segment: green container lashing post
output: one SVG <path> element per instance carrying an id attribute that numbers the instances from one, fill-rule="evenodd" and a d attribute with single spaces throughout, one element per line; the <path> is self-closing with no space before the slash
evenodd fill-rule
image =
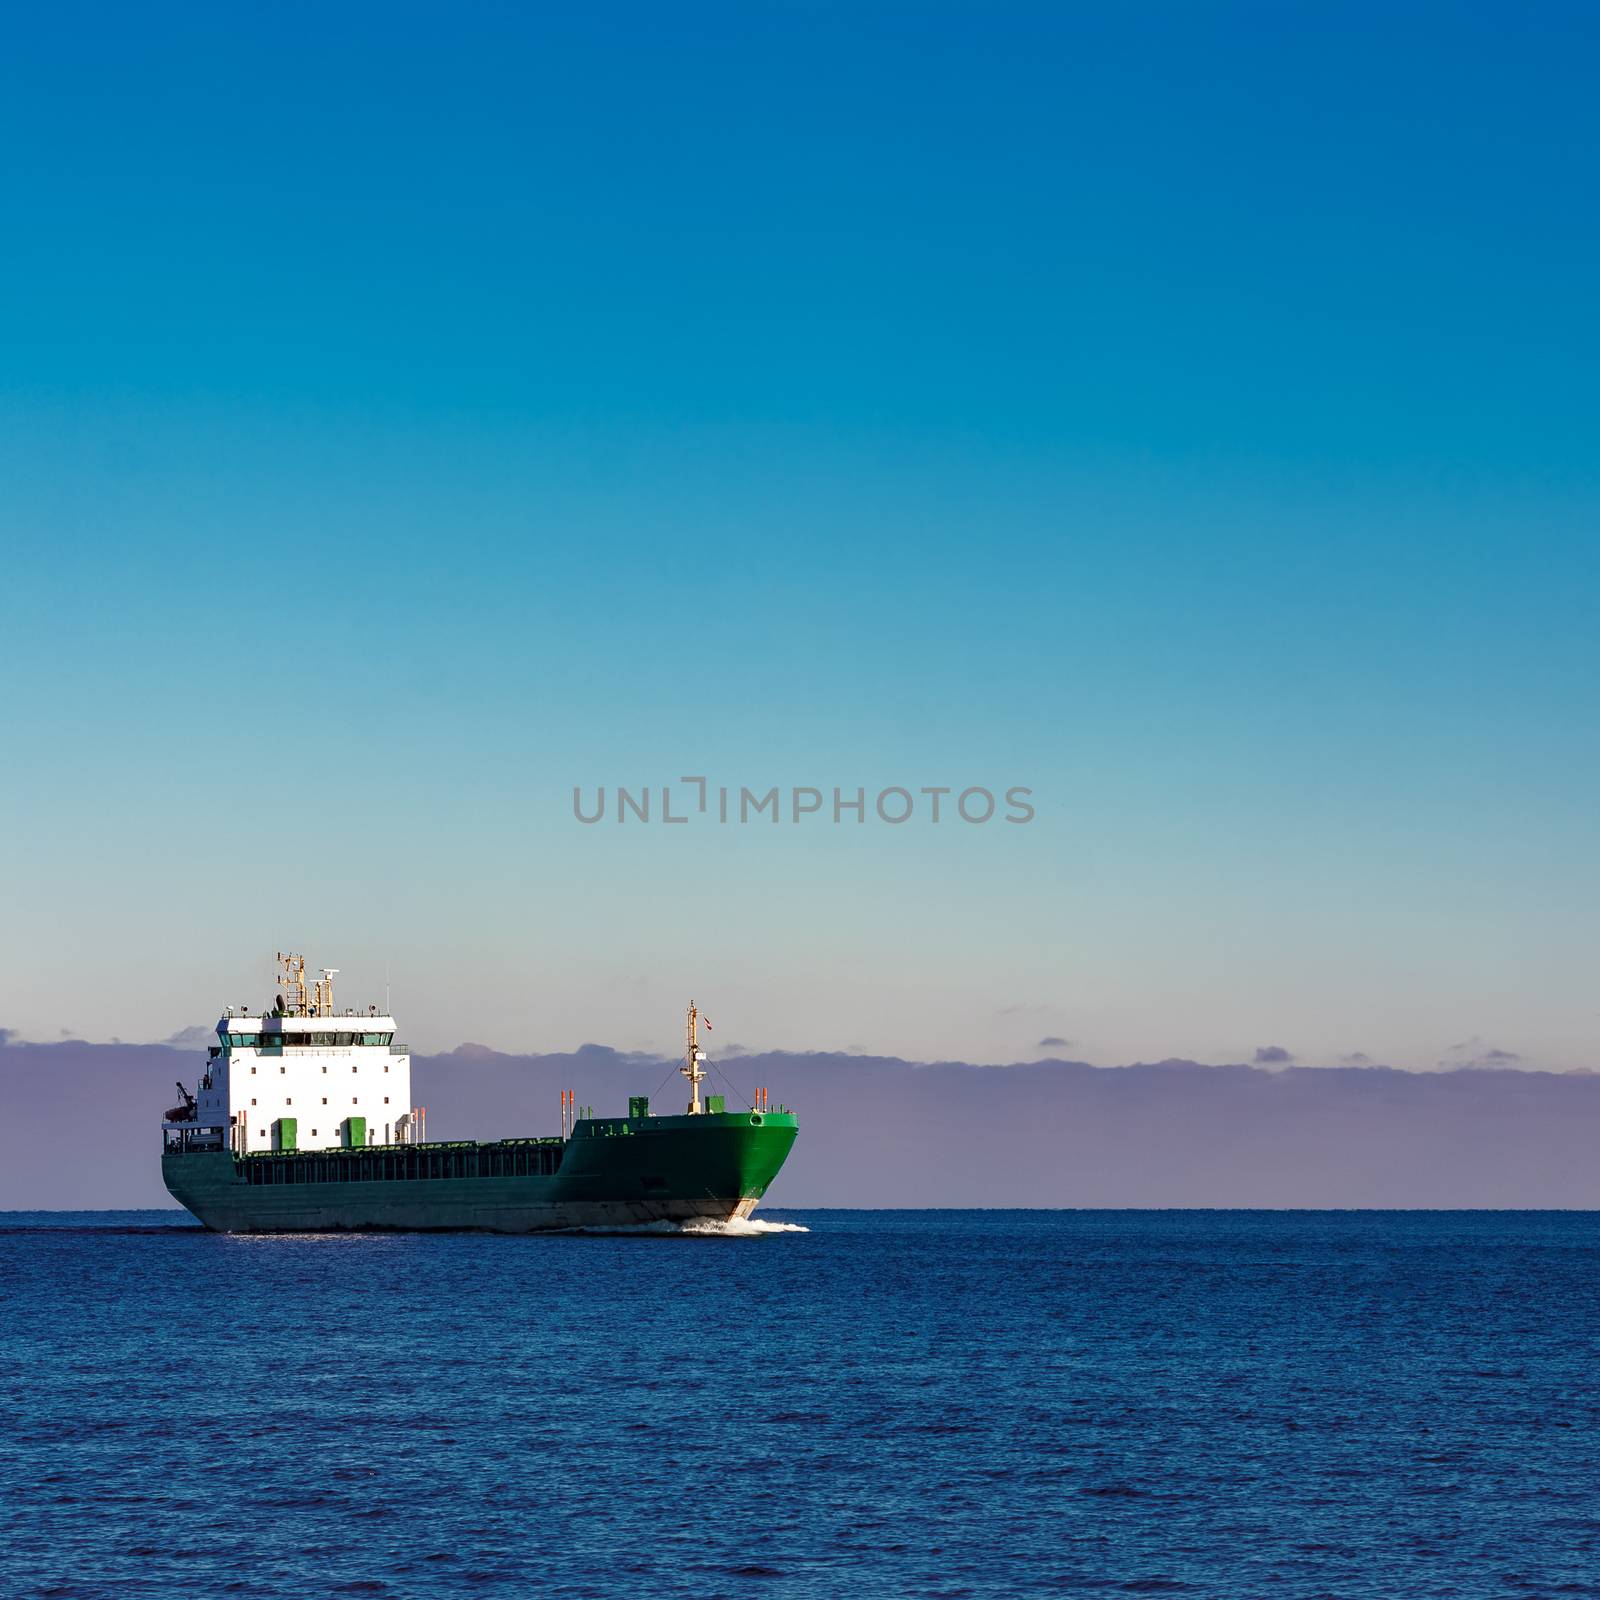
<path id="1" fill-rule="evenodd" d="M 635 1120 L 649 1118 L 649 1096 L 630 1096 L 628 1102 L 628 1119 Z"/>
<path id="2" fill-rule="evenodd" d="M 276 1120 L 276 1149 L 283 1151 L 292 1151 L 297 1149 L 297 1119 L 293 1117 L 283 1117 Z"/>
<path id="3" fill-rule="evenodd" d="M 352 1116 L 346 1120 L 346 1144 L 348 1148 L 365 1148 L 367 1141 L 367 1121 L 366 1117 Z"/>
<path id="4" fill-rule="evenodd" d="M 723 1114 L 725 1110 L 725 1096 L 721 1094 L 712 1094 L 705 1097 L 705 1109 L 708 1114 Z"/>

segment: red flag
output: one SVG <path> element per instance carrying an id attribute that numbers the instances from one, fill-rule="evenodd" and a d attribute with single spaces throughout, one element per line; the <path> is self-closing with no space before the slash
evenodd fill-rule
<path id="1" fill-rule="evenodd" d="M 702 1016 L 701 1020 L 705 1023 L 704 1024 L 708 1031 L 712 1029 L 712 1024 L 708 1018 Z"/>

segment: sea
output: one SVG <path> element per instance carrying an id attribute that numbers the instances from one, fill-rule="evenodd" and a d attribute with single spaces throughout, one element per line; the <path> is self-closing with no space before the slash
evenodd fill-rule
<path id="1" fill-rule="evenodd" d="M 1146 1595 L 1246 1597 L 1600 1596 L 1600 1214 L 1508 1212 L 778 1211 L 759 1226 L 695 1233 L 225 1237 L 203 1233 L 182 1212 L 0 1213 L 0 1598 L 78 1600 L 163 1596 L 907 1597 Z"/>

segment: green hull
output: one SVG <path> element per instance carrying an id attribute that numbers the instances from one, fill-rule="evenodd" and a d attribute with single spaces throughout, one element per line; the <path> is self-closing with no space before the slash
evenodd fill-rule
<path id="1" fill-rule="evenodd" d="M 545 1175 L 501 1175 L 517 1145 L 457 1144 L 236 1157 L 224 1151 L 164 1154 L 163 1178 L 170 1193 L 210 1230 L 232 1233 L 477 1230 L 510 1233 L 748 1217 L 776 1175 L 798 1134 L 793 1113 L 739 1113 L 580 1121 L 571 1139 L 544 1152 Z M 439 1176 L 376 1176 L 420 1167 Z"/>

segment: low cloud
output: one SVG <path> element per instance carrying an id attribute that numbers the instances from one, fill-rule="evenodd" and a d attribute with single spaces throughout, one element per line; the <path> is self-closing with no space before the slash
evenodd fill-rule
<path id="1" fill-rule="evenodd" d="M 1480 1036 L 1474 1036 L 1450 1047 L 1445 1057 L 1437 1062 L 1438 1067 L 1445 1070 L 1505 1070 L 1516 1066 L 1524 1060 L 1518 1053 L 1490 1046 Z"/>
<path id="2" fill-rule="evenodd" d="M 1056 1048 L 1069 1048 L 1073 1041 L 1057 1036 L 1052 1035 L 1041 1038 L 1038 1042 L 1037 1048 L 1045 1049 Z"/>
<path id="3" fill-rule="evenodd" d="M 7 1028 L 0 1028 L 0 1048 L 4 1047 L 16 1036 L 14 1030 Z"/>
<path id="4" fill-rule="evenodd" d="M 1373 1064 L 1373 1058 L 1361 1051 L 1356 1051 L 1338 1057 L 1341 1065 L 1362 1066 Z"/>
<path id="5" fill-rule="evenodd" d="M 1524 1060 L 1520 1054 L 1496 1048 L 1492 1048 L 1468 1058 L 1447 1057 L 1438 1063 L 1441 1068 L 1463 1070 L 1486 1070 L 1507 1069 L 1515 1066 Z"/>
<path id="6" fill-rule="evenodd" d="M 202 1024 L 196 1024 L 181 1029 L 157 1042 L 172 1048 L 183 1049 L 205 1048 L 216 1042 L 215 1028 Z"/>
<path id="7" fill-rule="evenodd" d="M 1280 1065 L 1293 1063 L 1296 1059 L 1295 1055 L 1283 1047 L 1275 1044 L 1256 1048 L 1253 1059 L 1255 1065 Z"/>

